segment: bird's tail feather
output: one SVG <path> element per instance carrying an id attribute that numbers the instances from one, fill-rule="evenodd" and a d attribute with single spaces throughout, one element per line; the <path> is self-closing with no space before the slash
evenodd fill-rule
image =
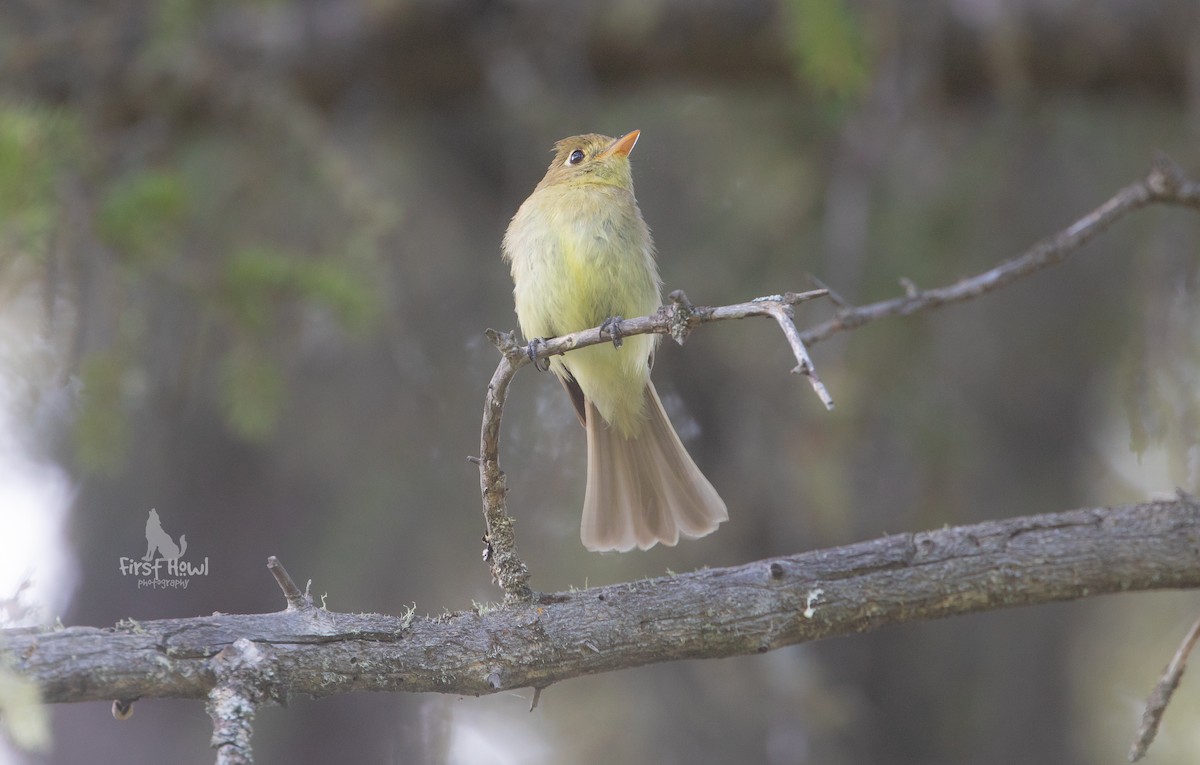
<path id="1" fill-rule="evenodd" d="M 584 546 L 593 551 L 647 549 L 658 543 L 674 546 L 681 535 L 693 538 L 709 534 L 729 517 L 724 502 L 690 457 L 674 430 L 651 383 L 645 387 L 645 420 L 637 438 L 626 438 L 604 421 L 589 400 L 585 406 L 588 453 L 588 466 L 581 535 Z"/>

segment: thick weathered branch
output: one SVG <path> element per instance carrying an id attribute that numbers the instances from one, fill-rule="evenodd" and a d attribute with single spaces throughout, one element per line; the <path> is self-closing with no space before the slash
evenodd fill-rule
<path id="1" fill-rule="evenodd" d="M 531 602 L 433 618 L 288 610 L 273 614 L 211 616 L 122 624 L 106 629 L 79 627 L 47 631 L 13 630 L 0 633 L 0 649 L 16 669 L 37 682 L 47 702 L 169 697 L 223 699 L 215 690 L 234 680 L 248 682 L 253 703 L 297 693 L 319 696 L 366 690 L 488 694 L 507 689 L 544 686 L 573 677 L 665 661 L 759 653 L 790 644 L 873 630 L 907 622 L 1126 591 L 1200 586 L 1200 504 L 1183 496 L 1175 500 L 1113 508 L 1089 509 L 887 537 L 842 547 L 600 588 L 534 596 Z M 261 661 L 243 662 L 249 648 L 257 648 Z"/>

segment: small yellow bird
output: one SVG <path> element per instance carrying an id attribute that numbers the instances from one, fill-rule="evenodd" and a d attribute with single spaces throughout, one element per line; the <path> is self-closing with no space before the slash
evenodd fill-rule
<path id="1" fill-rule="evenodd" d="M 523 334 L 530 341 L 599 326 L 612 318 L 651 315 L 659 308 L 661 284 L 651 235 L 634 197 L 629 155 L 641 134 L 636 130 L 618 139 L 590 133 L 556 142 L 555 157 L 543 179 L 513 217 L 503 240 L 503 256 L 511 264 L 516 311 Z M 675 545 L 681 535 L 700 538 L 729 518 L 723 501 L 687 453 L 667 417 L 649 376 L 658 335 L 637 335 L 618 343 L 592 346 L 550 359 L 550 367 L 567 389 L 587 433 L 588 465 L 581 532 L 583 546 L 594 551 L 647 549 L 658 543 Z"/>

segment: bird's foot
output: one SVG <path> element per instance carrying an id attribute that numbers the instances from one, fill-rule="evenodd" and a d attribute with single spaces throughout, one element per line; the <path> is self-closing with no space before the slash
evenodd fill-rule
<path id="1" fill-rule="evenodd" d="M 549 358 L 539 358 L 537 354 L 540 346 L 545 344 L 544 338 L 532 338 L 526 347 L 526 354 L 537 370 L 544 372 L 549 370 L 550 364 Z"/>
<path id="2" fill-rule="evenodd" d="M 615 315 L 608 318 L 600 325 L 599 332 L 600 337 L 603 338 L 606 334 L 611 337 L 614 348 L 621 348 L 623 341 L 623 336 L 620 329 L 620 325 L 623 320 L 621 316 Z"/>

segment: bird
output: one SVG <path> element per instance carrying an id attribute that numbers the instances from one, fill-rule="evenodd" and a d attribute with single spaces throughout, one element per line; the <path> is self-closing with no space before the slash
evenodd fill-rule
<path id="1" fill-rule="evenodd" d="M 612 334 L 613 342 L 586 347 L 549 359 L 549 368 L 565 386 L 587 435 L 587 471 L 580 535 L 584 547 L 593 551 L 647 550 L 657 544 L 674 546 L 680 538 L 704 537 L 729 518 L 726 505 L 688 453 L 671 424 L 650 377 L 658 334 L 645 334 L 621 338 L 616 331 L 621 318 L 654 314 L 660 305 L 661 284 L 652 237 L 635 198 L 629 156 L 641 133 L 637 129 L 618 138 L 595 134 L 576 135 L 556 142 L 553 159 L 543 178 L 513 216 L 502 241 L 502 257 L 511 267 L 516 315 L 523 335 L 530 342 L 604 325 Z"/>

